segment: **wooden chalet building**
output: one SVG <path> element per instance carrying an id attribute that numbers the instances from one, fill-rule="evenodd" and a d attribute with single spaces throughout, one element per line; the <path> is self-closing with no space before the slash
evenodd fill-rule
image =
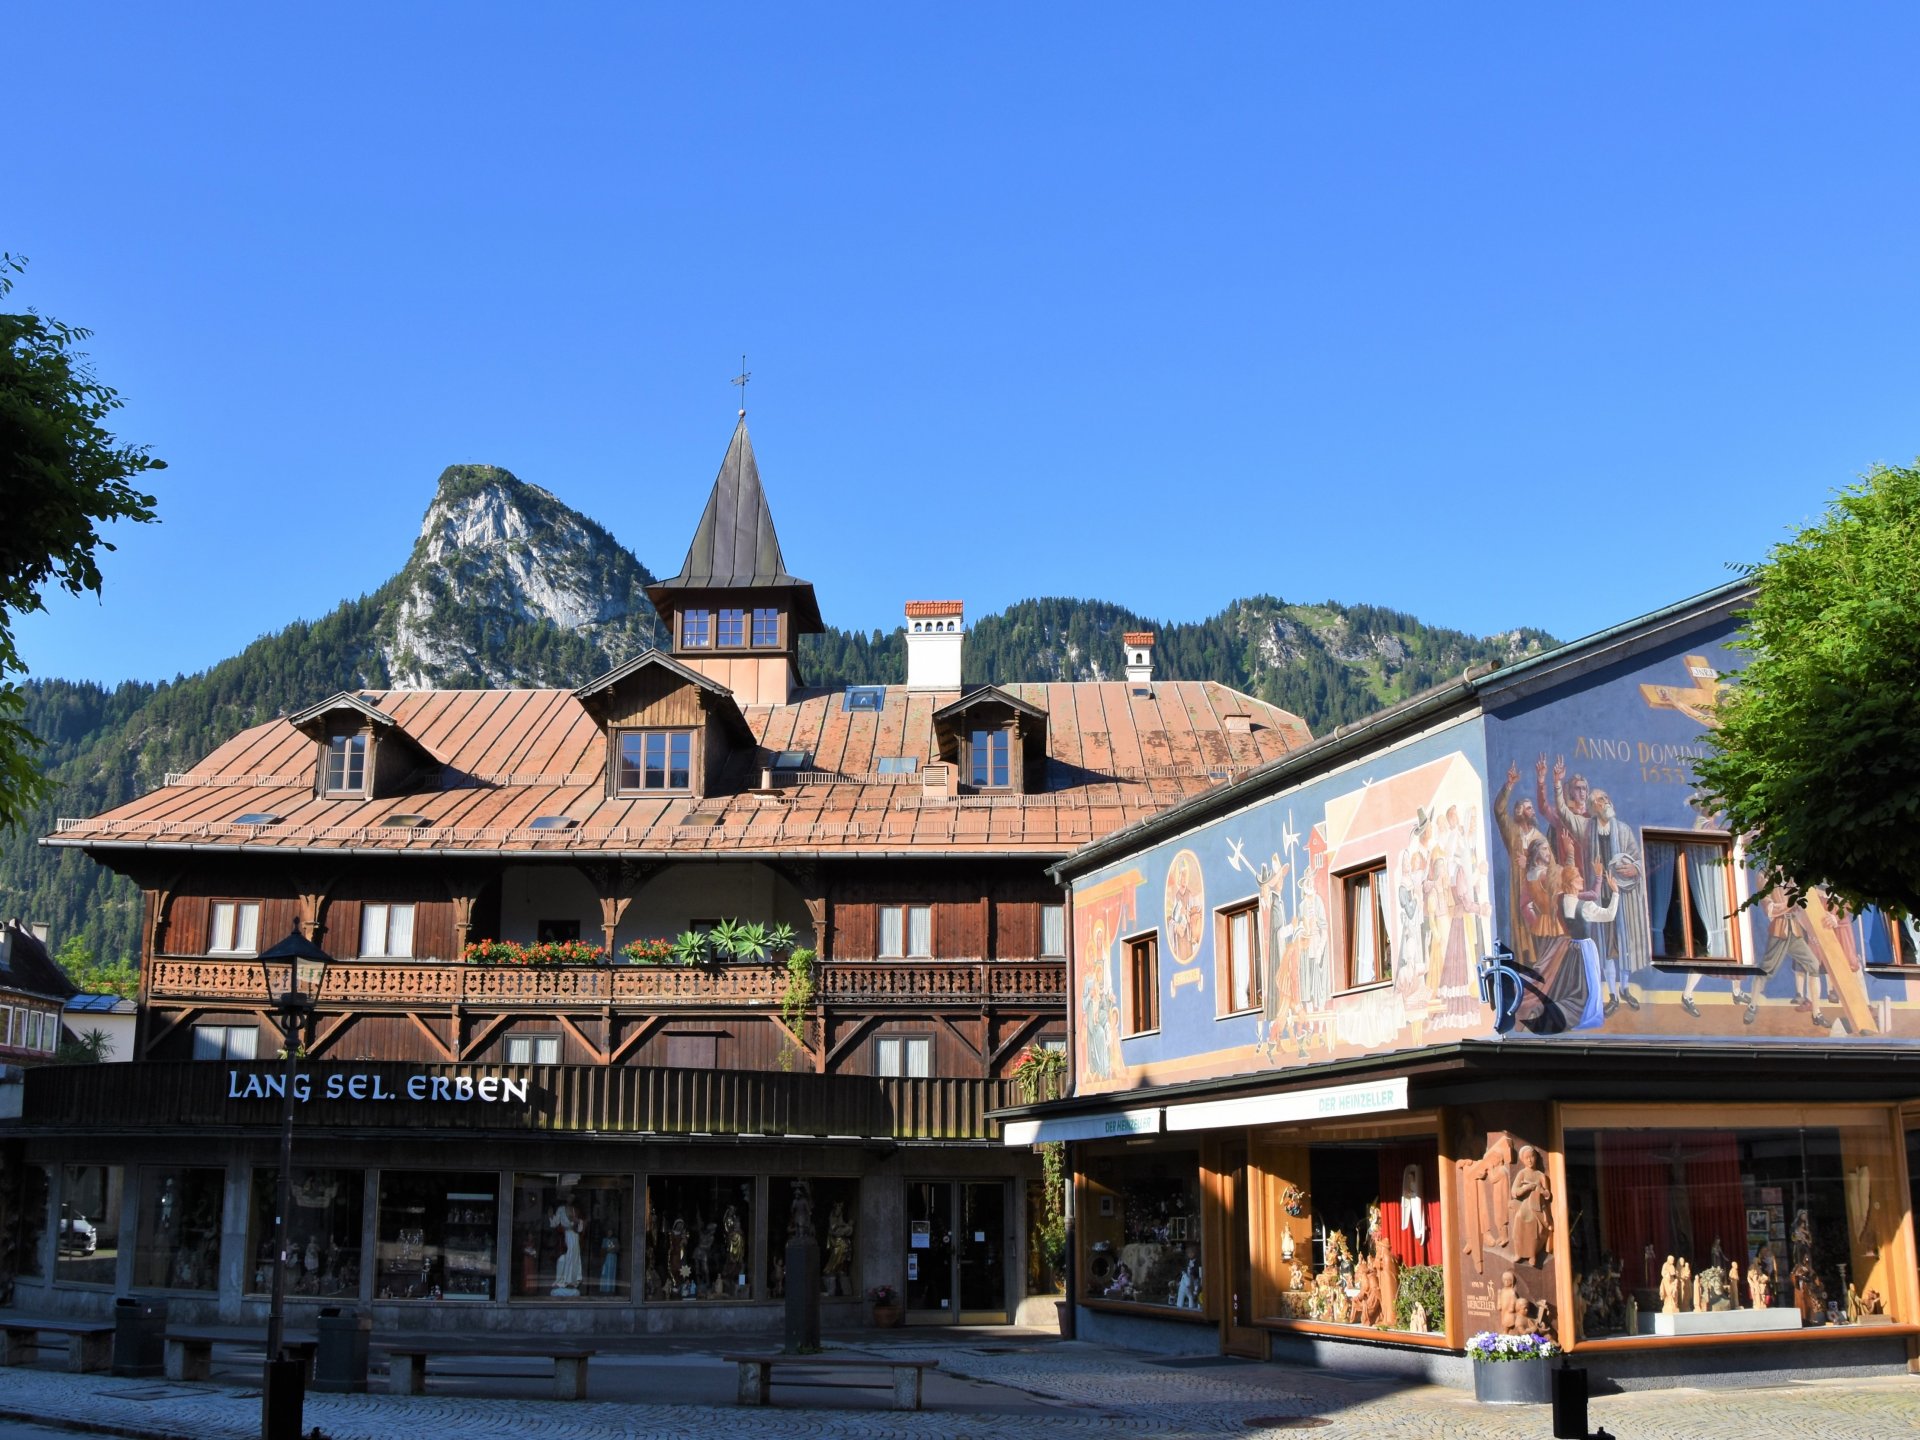
<path id="1" fill-rule="evenodd" d="M 84 1255 L 29 1212 L 16 1266 L 19 1303 L 84 1312 L 132 1289 L 170 1294 L 177 1312 L 236 1320 L 261 1314 L 270 1256 L 278 1041 L 253 955 L 297 928 L 333 955 L 302 1073 L 293 1221 L 296 1304 L 357 1298 L 387 1327 L 777 1328 L 795 1182 L 806 1181 L 827 1270 L 828 1320 L 852 1321 L 876 1284 L 904 1291 L 909 1322 L 1007 1319 L 1052 1284 L 1031 1240 L 1040 1167 L 1032 1151 L 1006 1148 L 987 1112 L 1018 1100 L 1011 1074 L 1028 1048 L 1062 1046 L 1067 1032 L 1067 913 L 1047 868 L 1083 845 L 1307 743 L 1300 719 L 1216 684 L 1152 680 L 1149 636 L 1130 636 L 1128 680 L 963 688 L 964 615 L 958 602 L 909 603 L 907 685 L 809 689 L 800 668 L 799 637 L 823 629 L 812 585 L 788 573 L 742 419 L 679 573 L 649 589 L 669 641 L 577 689 L 342 693 L 241 733 L 156 791 L 97 818 L 62 822 L 48 845 L 80 848 L 141 885 L 147 903 L 136 1063 L 31 1077 L 13 1157 L 43 1179 L 45 1217 L 127 1196 Z M 676 936 L 739 924 L 789 928 L 812 965 L 772 955 L 689 966 L 664 953 Z M 520 964 L 514 947 L 576 963 Z"/>

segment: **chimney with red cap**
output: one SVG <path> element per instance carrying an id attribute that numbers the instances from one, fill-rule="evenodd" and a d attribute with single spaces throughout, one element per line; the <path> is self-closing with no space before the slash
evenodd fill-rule
<path id="1" fill-rule="evenodd" d="M 961 689 L 961 667 L 964 636 L 964 603 L 956 600 L 940 601 L 909 601 L 905 607 L 907 646 L 907 685 L 909 689 L 955 691 Z"/>
<path id="2" fill-rule="evenodd" d="M 1126 657 L 1125 675 L 1128 683 L 1150 685 L 1153 677 L 1153 648 L 1155 641 L 1155 632 L 1150 631 L 1124 632 L 1123 639 Z"/>

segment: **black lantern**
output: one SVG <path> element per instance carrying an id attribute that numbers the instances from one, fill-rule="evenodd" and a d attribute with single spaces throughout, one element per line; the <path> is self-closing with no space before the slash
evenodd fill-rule
<path id="1" fill-rule="evenodd" d="M 258 956 L 266 993 L 279 1018 L 279 1024 L 290 1048 L 297 1044 L 298 1030 L 312 1014 L 324 984 L 330 958 L 324 950 L 302 935 L 297 925 L 286 938 Z"/>

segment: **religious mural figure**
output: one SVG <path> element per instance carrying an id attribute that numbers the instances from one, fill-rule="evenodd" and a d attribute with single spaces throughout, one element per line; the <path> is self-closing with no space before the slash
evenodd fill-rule
<path id="1" fill-rule="evenodd" d="M 1199 862 L 1193 851 L 1184 849 L 1177 853 L 1170 865 L 1165 886 L 1164 905 L 1165 930 L 1168 947 L 1177 962 L 1185 965 L 1197 953 L 1205 934 L 1204 887 Z"/>
<path id="2" fill-rule="evenodd" d="M 1104 1081 L 1112 1080 L 1120 1069 L 1120 1011 L 1110 976 L 1112 960 L 1110 940 L 1103 925 L 1096 925 L 1091 933 L 1081 1000 L 1083 1032 L 1086 1038 L 1082 1060 L 1083 1073 L 1090 1079 Z"/>
<path id="3" fill-rule="evenodd" d="M 1293 1041 L 1302 1057 L 1306 1054 L 1304 1040 L 1298 1024 L 1299 996 L 1298 954 L 1291 942 L 1297 928 L 1287 915 L 1285 882 L 1291 868 L 1276 855 L 1257 869 L 1259 941 L 1263 958 L 1262 1027 L 1262 1048 L 1270 1058 L 1277 1056 L 1284 1042 Z"/>

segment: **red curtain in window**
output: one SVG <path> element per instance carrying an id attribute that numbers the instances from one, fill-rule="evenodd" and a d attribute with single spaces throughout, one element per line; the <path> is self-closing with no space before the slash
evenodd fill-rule
<path id="1" fill-rule="evenodd" d="M 1438 1199 L 1437 1145 L 1414 1142 L 1381 1146 L 1379 1153 L 1381 1223 L 1391 1252 L 1402 1265 L 1439 1265 L 1443 1251 L 1442 1221 Z M 1425 1231 L 1424 1241 L 1417 1237 L 1410 1220 L 1403 1226 L 1402 1197 L 1408 1166 L 1418 1167 L 1418 1192 L 1421 1197 Z"/>
<path id="2" fill-rule="evenodd" d="M 1697 1268 L 1707 1264 L 1713 1242 L 1718 1238 L 1729 1256 L 1737 1258 L 1744 1249 L 1744 1204 L 1736 1139 L 1731 1133 L 1708 1131 L 1661 1131 L 1653 1132 L 1602 1132 L 1597 1149 L 1604 1212 L 1603 1246 L 1618 1257 L 1632 1285 L 1656 1284 L 1659 1267 L 1669 1253 L 1686 1259 Z M 1652 1283 L 1646 1276 L 1645 1250 L 1653 1246 Z"/>

